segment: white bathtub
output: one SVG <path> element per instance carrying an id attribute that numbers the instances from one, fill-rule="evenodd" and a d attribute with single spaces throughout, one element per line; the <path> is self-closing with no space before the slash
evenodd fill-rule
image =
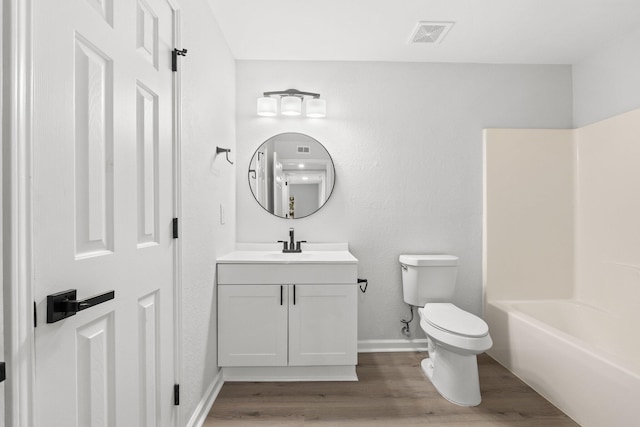
<path id="1" fill-rule="evenodd" d="M 489 354 L 577 422 L 584 427 L 623 427 L 640 425 L 640 336 L 638 319 L 630 324 L 631 320 L 573 300 L 536 300 L 532 301 L 503 301 L 489 302 L 484 312 L 494 344 Z"/>

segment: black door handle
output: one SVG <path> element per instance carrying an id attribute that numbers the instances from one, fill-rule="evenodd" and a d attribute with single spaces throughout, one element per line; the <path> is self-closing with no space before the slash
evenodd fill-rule
<path id="1" fill-rule="evenodd" d="M 47 296 L 47 323 L 53 323 L 74 315 L 78 312 L 107 301 L 114 299 L 115 292 L 111 291 L 82 300 L 76 300 L 77 294 L 76 290 L 72 289 Z"/>
<path id="2" fill-rule="evenodd" d="M 6 371 L 5 362 L 0 362 L 0 382 L 3 382 L 6 378 Z"/>

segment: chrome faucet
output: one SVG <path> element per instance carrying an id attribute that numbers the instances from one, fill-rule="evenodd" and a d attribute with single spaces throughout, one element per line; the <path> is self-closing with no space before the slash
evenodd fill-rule
<path id="1" fill-rule="evenodd" d="M 289 230 L 289 242 L 282 240 L 277 241 L 283 244 L 283 248 L 282 253 L 301 253 L 302 251 L 301 247 L 301 243 L 307 243 L 304 240 L 296 242 L 294 235 L 294 229 L 292 226 Z"/>

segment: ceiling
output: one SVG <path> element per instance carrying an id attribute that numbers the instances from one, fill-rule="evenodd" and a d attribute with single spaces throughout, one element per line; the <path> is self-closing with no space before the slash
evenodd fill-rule
<path id="1" fill-rule="evenodd" d="M 313 60 L 348 61 L 450 62 L 537 64 L 573 64 L 599 48 L 640 27 L 640 0 L 272 0 L 208 0 L 234 57 L 240 60 Z M 440 44 L 408 44 L 418 21 L 456 22 Z"/>

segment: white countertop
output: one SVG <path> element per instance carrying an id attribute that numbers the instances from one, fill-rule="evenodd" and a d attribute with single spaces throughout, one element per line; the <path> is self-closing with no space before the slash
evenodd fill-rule
<path id="1" fill-rule="evenodd" d="M 242 243 L 236 245 L 236 250 L 217 258 L 217 263 L 222 264 L 251 263 L 288 264 L 297 263 L 307 263 L 311 264 L 320 263 L 343 264 L 354 264 L 359 261 L 349 252 L 347 243 L 302 243 L 302 253 L 282 253 L 282 243 Z"/>

